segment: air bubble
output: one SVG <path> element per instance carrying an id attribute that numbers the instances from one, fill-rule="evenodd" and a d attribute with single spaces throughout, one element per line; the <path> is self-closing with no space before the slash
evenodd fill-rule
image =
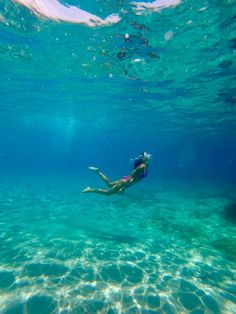
<path id="1" fill-rule="evenodd" d="M 172 39 L 174 35 L 175 34 L 171 31 L 169 31 L 165 33 L 164 37 L 166 41 L 168 41 L 172 40 Z"/>

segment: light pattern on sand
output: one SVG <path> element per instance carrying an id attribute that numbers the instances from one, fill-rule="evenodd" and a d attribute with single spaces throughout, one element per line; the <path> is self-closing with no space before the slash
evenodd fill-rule
<path id="1" fill-rule="evenodd" d="M 73 23 L 84 24 L 88 26 L 92 27 L 100 25 L 107 25 L 116 23 L 120 21 L 119 16 L 115 14 L 109 15 L 107 18 L 103 19 L 97 16 L 79 8 L 74 6 L 66 6 L 62 4 L 56 0 L 49 0 L 51 1 L 43 0 L 13 0 L 27 7 L 31 10 L 36 14 L 43 18 L 43 17 L 57 21 L 64 21 Z"/>
<path id="2" fill-rule="evenodd" d="M 40 309 L 44 309 L 44 314 L 59 313 L 67 314 L 76 313 L 125 313 L 129 314 L 188 313 L 233 313 L 236 302 L 235 290 L 236 278 L 233 245 L 223 248 L 219 242 L 227 229 L 227 238 L 234 237 L 235 230 L 234 226 L 227 225 L 220 215 L 220 209 L 229 201 L 216 190 L 194 193 L 175 191 L 156 193 L 149 192 L 147 197 L 142 193 L 133 192 L 122 198 L 107 199 L 78 194 L 78 184 L 74 184 L 70 181 L 66 187 L 59 184 L 6 184 L 1 187 L 1 206 L 0 219 L 1 223 L 0 246 L 0 307 L 3 314 L 17 313 L 38 314 Z"/>

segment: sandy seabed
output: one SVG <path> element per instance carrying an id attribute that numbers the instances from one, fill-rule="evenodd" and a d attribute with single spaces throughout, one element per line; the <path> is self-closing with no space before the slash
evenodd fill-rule
<path id="1" fill-rule="evenodd" d="M 0 217 L 0 307 L 2 314 L 97 313 L 111 314 L 125 313 L 129 314 L 184 313 L 198 314 L 205 313 L 236 313 L 236 225 L 226 209 L 235 205 L 235 187 L 231 185 L 203 187 L 199 184 L 183 189 L 177 184 L 158 185 L 156 189 L 149 190 L 146 186 L 131 189 L 121 196 L 107 197 L 99 195 L 85 195 L 80 192 L 82 188 L 76 181 L 67 182 L 57 181 L 4 180 L 1 184 Z"/>

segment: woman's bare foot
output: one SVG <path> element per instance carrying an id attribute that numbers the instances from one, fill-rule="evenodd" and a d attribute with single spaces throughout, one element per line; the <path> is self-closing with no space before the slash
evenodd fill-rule
<path id="1" fill-rule="evenodd" d="M 98 172 L 99 170 L 99 168 L 91 166 L 89 167 L 88 168 L 88 169 L 93 171 Z"/>
<path id="2" fill-rule="evenodd" d="M 92 191 L 92 188 L 88 187 L 86 188 L 81 192 L 83 193 L 87 193 Z"/>

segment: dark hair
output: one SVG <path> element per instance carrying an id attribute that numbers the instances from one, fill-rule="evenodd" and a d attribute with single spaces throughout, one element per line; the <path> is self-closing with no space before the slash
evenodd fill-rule
<path id="1" fill-rule="evenodd" d="M 134 169 L 141 165 L 141 164 L 145 162 L 143 160 L 144 154 L 145 153 L 141 153 L 138 157 L 135 158 L 134 163 Z"/>

